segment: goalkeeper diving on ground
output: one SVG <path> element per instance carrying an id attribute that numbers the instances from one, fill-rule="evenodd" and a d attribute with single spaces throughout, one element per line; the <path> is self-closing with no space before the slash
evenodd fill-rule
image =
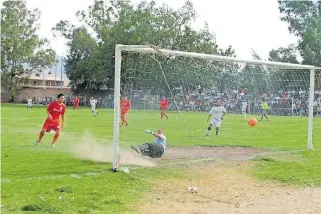
<path id="1" fill-rule="evenodd" d="M 163 129 L 159 129 L 155 132 L 154 132 L 150 130 L 145 130 L 145 133 L 153 135 L 155 138 L 154 142 L 153 143 L 149 143 L 147 142 L 138 147 L 134 146 L 131 146 L 132 149 L 138 153 L 144 155 L 142 156 L 147 156 L 153 158 L 158 158 L 162 157 L 166 149 L 166 137 L 165 137 Z"/>

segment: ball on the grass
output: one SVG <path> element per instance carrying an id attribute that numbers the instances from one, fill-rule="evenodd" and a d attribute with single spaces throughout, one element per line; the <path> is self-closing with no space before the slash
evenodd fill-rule
<path id="1" fill-rule="evenodd" d="M 257 121 L 254 117 L 250 117 L 252 118 L 249 118 L 248 123 L 249 126 L 251 127 L 255 127 L 257 125 Z"/>

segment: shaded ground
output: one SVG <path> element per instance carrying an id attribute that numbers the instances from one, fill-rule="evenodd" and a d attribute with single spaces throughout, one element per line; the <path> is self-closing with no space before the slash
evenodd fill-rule
<path id="1" fill-rule="evenodd" d="M 223 159 L 238 160 L 246 160 L 253 157 L 258 154 L 264 153 L 265 151 L 264 149 L 260 149 L 245 147 L 210 147 L 200 146 L 198 147 L 168 147 L 162 159 L 163 160 L 186 159 L 195 159 L 199 158 L 204 159 L 208 158 L 211 159 L 220 159 L 225 158 Z"/>
<path id="2" fill-rule="evenodd" d="M 184 179 L 172 179 L 159 181 L 153 186 L 153 191 L 149 193 L 141 200 L 141 204 L 135 207 L 138 213 L 161 214 L 165 213 L 204 214 L 234 214 L 238 213 L 251 214 L 296 214 L 309 213 L 313 214 L 321 212 L 321 188 L 301 188 L 286 186 L 254 180 L 249 174 L 249 170 L 251 166 L 250 161 L 229 161 L 229 163 L 222 163 L 218 165 L 210 165 L 198 164 L 190 165 L 187 169 L 190 173 L 191 177 Z M 190 186 L 195 186 L 199 188 L 198 193 L 191 193 L 186 190 Z M 168 153 L 175 154 L 175 149 Z M 240 149 L 239 153 L 243 154 Z"/>

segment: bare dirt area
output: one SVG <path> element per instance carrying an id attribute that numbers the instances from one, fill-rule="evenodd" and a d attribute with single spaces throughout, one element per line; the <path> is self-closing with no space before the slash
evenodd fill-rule
<path id="1" fill-rule="evenodd" d="M 166 160 L 187 159 L 207 159 L 205 158 L 212 159 L 218 159 L 241 160 L 246 160 L 251 158 L 258 154 L 262 154 L 266 151 L 262 149 L 243 147 L 210 147 L 200 146 L 198 147 L 168 147 L 166 151 L 166 152 L 162 158 L 162 160 Z"/>
<path id="2" fill-rule="evenodd" d="M 188 147 L 184 148 L 168 148 L 166 156 L 164 156 L 165 161 L 169 160 L 189 158 L 205 158 L 222 159 L 217 164 L 200 162 L 192 164 L 184 165 L 184 170 L 190 175 L 183 179 L 173 178 L 155 182 L 152 191 L 148 193 L 141 200 L 139 205 L 134 208 L 138 209 L 138 213 L 160 214 L 167 213 L 204 214 L 271 214 L 312 214 L 321 213 L 321 188 L 301 188 L 293 186 L 285 186 L 277 183 L 258 181 L 249 175 L 252 164 L 248 159 L 260 153 L 266 152 L 260 149 L 225 147 Z M 190 186 L 198 187 L 198 193 L 192 193 L 187 190 Z"/>

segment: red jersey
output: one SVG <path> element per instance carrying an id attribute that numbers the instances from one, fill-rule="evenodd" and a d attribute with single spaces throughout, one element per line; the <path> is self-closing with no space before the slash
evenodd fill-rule
<path id="1" fill-rule="evenodd" d="M 52 117 L 52 120 L 46 119 L 46 122 L 55 123 L 59 123 L 60 116 L 65 114 L 66 107 L 64 103 L 59 104 L 58 101 L 53 101 L 48 105 L 47 110 Z"/>
<path id="2" fill-rule="evenodd" d="M 75 105 L 79 104 L 79 98 L 74 98 L 74 101 L 73 101 Z"/>
<path id="3" fill-rule="evenodd" d="M 130 108 L 131 107 L 131 103 L 130 100 L 122 100 L 121 99 L 120 104 L 121 109 L 126 109 L 126 110 Z"/>
<path id="4" fill-rule="evenodd" d="M 162 107 L 167 107 L 168 106 L 168 102 L 166 98 L 162 98 L 160 101 L 161 108 Z"/>

